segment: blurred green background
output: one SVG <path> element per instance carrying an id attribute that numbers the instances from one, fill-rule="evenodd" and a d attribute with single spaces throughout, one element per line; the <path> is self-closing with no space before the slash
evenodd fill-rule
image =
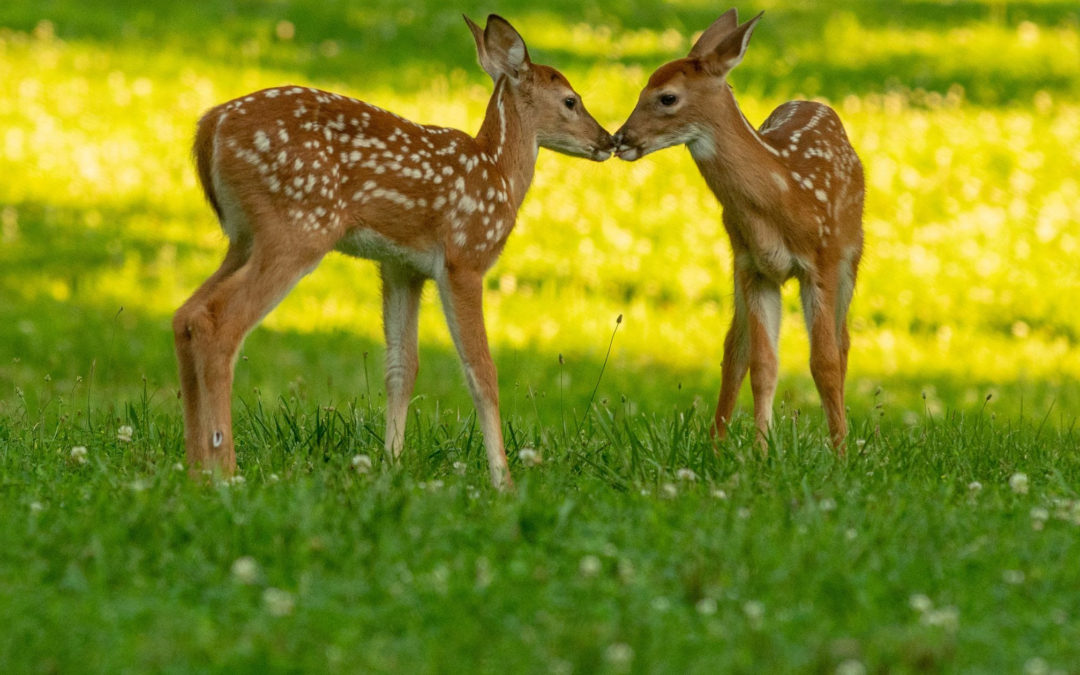
<path id="1" fill-rule="evenodd" d="M 613 131 L 628 114 L 651 69 L 687 52 L 693 36 L 729 6 L 698 1 L 548 2 L 279 1 L 167 2 L 14 0 L 0 8 L 0 420 L 48 421 L 84 404 L 119 406 L 145 392 L 157 413 L 179 419 L 170 314 L 218 264 L 224 238 L 196 185 L 189 153 L 195 122 L 205 108 L 258 87 L 296 83 L 339 90 L 420 121 L 477 131 L 492 86 L 479 67 L 461 12 L 480 20 L 491 11 L 505 15 L 523 34 L 534 60 L 561 68 L 600 122 Z M 789 97 L 821 98 L 836 107 L 867 170 L 866 249 L 851 314 L 853 337 L 847 400 L 857 418 L 881 406 L 884 424 L 908 425 L 920 414 L 979 409 L 989 393 L 994 412 L 1071 426 L 1080 407 L 1080 227 L 1080 8 L 1073 2 L 912 1 L 815 3 L 769 0 L 739 7 L 744 18 L 766 9 L 745 61 L 731 77 L 743 110 L 755 125 Z M 562 406 L 582 410 L 597 380 L 617 315 L 624 315 L 598 394 L 643 412 L 715 405 L 723 337 L 731 311 L 730 253 L 717 205 L 684 149 L 671 149 L 631 165 L 614 161 L 599 165 L 541 152 L 535 181 L 505 252 L 488 276 L 488 319 L 506 413 L 554 423 Z M 237 395 L 301 396 L 327 405 L 382 395 L 379 289 L 374 264 L 334 255 L 299 286 L 248 340 L 237 368 Z M 426 294 L 421 322 L 420 409 L 471 408 L 434 293 Z M 794 284 L 786 288 L 779 401 L 821 414 L 806 365 L 808 350 Z"/>

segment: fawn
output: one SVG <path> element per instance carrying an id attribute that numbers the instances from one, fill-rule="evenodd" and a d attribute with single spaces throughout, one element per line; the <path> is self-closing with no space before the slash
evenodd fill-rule
<path id="1" fill-rule="evenodd" d="M 801 301 L 811 346 L 810 369 L 825 409 L 833 446 L 842 455 L 847 431 L 844 403 L 844 384 L 850 340 L 846 321 L 863 244 L 862 222 L 864 187 L 862 166 L 835 111 L 823 104 L 809 101 L 790 101 L 777 107 L 756 131 L 739 109 L 725 76 L 742 60 L 760 14 L 741 26 L 732 8 L 706 29 L 686 57 L 661 66 L 650 77 L 626 123 L 615 133 L 616 155 L 628 162 L 671 145 L 686 144 L 706 183 L 723 206 L 722 221 L 732 244 L 734 276 L 734 316 L 724 343 L 721 388 L 712 432 L 719 438 L 725 437 L 740 387 L 749 368 L 758 441 L 765 450 L 778 374 L 778 340 L 781 315 L 781 285 L 792 276 L 799 279 Z"/>
<path id="2" fill-rule="evenodd" d="M 393 459 L 402 452 L 407 411 L 418 369 L 418 308 L 424 281 L 434 279 L 479 418 L 492 482 L 497 488 L 511 485 L 501 429 L 496 371 L 490 354 L 482 311 L 483 276 L 502 250 L 533 176 L 539 146 L 600 162 L 611 155 L 612 137 L 592 118 L 565 77 L 552 67 L 531 63 L 524 40 L 504 18 L 490 14 L 484 30 L 465 17 L 476 44 L 480 64 L 495 83 L 482 125 L 476 138 L 457 130 L 413 123 L 377 107 L 334 93 L 292 85 L 262 90 L 212 108 L 199 120 L 194 149 L 200 183 L 230 242 L 223 263 L 176 312 L 173 323 L 184 411 L 186 454 L 190 470 L 215 469 L 231 475 L 236 466 L 231 419 L 231 391 L 236 354 L 246 334 L 331 250 L 379 261 L 382 283 L 387 402 L 385 448 Z"/>

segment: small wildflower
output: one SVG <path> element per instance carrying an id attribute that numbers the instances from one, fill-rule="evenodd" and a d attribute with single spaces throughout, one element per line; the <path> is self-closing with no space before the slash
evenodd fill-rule
<path id="1" fill-rule="evenodd" d="M 460 475 L 465 475 L 467 471 L 467 467 L 466 463 L 459 461 L 455 461 L 452 466 L 455 474 Z"/>
<path id="2" fill-rule="evenodd" d="M 972 481 L 967 486 L 969 491 L 975 493 L 981 491 L 982 487 L 981 482 L 977 481 Z"/>
<path id="3" fill-rule="evenodd" d="M 601 571 L 601 562 L 597 556 L 589 554 L 583 557 L 579 563 L 579 570 L 582 576 L 589 578 L 596 576 Z"/>
<path id="4" fill-rule="evenodd" d="M 271 473 L 268 477 L 268 481 L 271 483 L 275 483 L 279 481 L 280 479 L 277 473 Z"/>
<path id="5" fill-rule="evenodd" d="M 750 509 L 746 507 L 739 507 L 736 512 L 737 517 L 744 520 L 749 519 L 752 513 Z"/>
<path id="6" fill-rule="evenodd" d="M 291 614 L 294 608 L 295 604 L 292 594 L 286 591 L 272 587 L 268 587 L 263 593 L 263 601 L 267 610 L 272 616 L 281 617 Z"/>
<path id="7" fill-rule="evenodd" d="M 31 512 L 36 513 L 42 511 L 44 507 L 39 501 L 34 501 L 29 504 L 29 508 Z"/>
<path id="8" fill-rule="evenodd" d="M 245 479 L 243 475 L 237 474 L 230 477 L 226 480 L 226 483 L 231 486 L 237 486 L 245 484 Z"/>
<path id="9" fill-rule="evenodd" d="M 722 500 L 727 500 L 728 496 L 725 490 L 718 488 L 711 491 L 711 497 Z"/>
<path id="10" fill-rule="evenodd" d="M 921 620 L 923 624 L 942 628 L 949 632 L 955 632 L 958 626 L 959 613 L 955 607 L 949 606 L 938 609 L 933 609 L 924 613 Z"/>
<path id="11" fill-rule="evenodd" d="M 860 661 L 856 659 L 847 659 L 838 664 L 835 671 L 835 675 L 865 675 L 867 670 L 864 664 Z"/>
<path id="12" fill-rule="evenodd" d="M 1005 570 L 1002 574 L 1003 582 L 1013 585 L 1018 585 L 1024 583 L 1026 576 L 1022 570 Z"/>
<path id="13" fill-rule="evenodd" d="M 122 442 L 131 442 L 133 434 L 133 427 L 125 425 L 119 427 L 117 433 L 117 439 Z"/>
<path id="14" fill-rule="evenodd" d="M 186 469 L 185 468 L 184 464 L 181 462 L 177 462 L 172 466 L 173 470 L 178 472 L 182 472 Z"/>
<path id="15" fill-rule="evenodd" d="M 608 646 L 605 652 L 605 658 L 612 666 L 618 669 L 626 669 L 634 658 L 634 651 L 628 644 L 619 642 L 620 643 L 614 643 Z"/>
<path id="16" fill-rule="evenodd" d="M 909 597 L 909 606 L 914 610 L 920 613 L 924 613 L 932 609 L 933 604 L 929 597 L 924 594 L 914 594 Z"/>
<path id="17" fill-rule="evenodd" d="M 365 454 L 357 454 L 352 458 L 351 463 L 354 470 L 360 474 L 367 474 L 371 472 L 372 468 L 372 462 L 370 457 Z"/>
<path id="18" fill-rule="evenodd" d="M 698 613 L 707 616 L 713 615 L 717 612 L 718 606 L 717 601 L 713 598 L 707 596 L 702 598 L 696 603 L 695 608 Z"/>
<path id="19" fill-rule="evenodd" d="M 743 611 L 751 625 L 756 628 L 762 624 L 765 611 L 764 605 L 760 602 L 755 600 L 745 602 L 743 606 Z"/>
<path id="20" fill-rule="evenodd" d="M 78 464 L 87 464 L 87 448 L 84 446 L 76 446 L 71 448 L 70 456 L 73 461 Z"/>
<path id="21" fill-rule="evenodd" d="M 233 579 L 238 583 L 245 585 L 252 585 L 257 582 L 260 572 L 258 563 L 252 556 L 244 556 L 235 560 L 231 567 L 231 574 Z"/>
<path id="22" fill-rule="evenodd" d="M 836 503 L 834 499 L 829 497 L 825 497 L 818 502 L 819 509 L 825 512 L 830 512 L 836 510 Z"/>
<path id="23" fill-rule="evenodd" d="M 129 484 L 129 488 L 134 492 L 141 492 L 147 490 L 150 486 L 149 482 L 142 478 L 138 478 L 133 481 Z"/>
<path id="24" fill-rule="evenodd" d="M 518 453 L 519 458 L 524 466 L 537 466 L 541 464 L 543 460 L 539 452 L 532 448 L 527 447 L 521 449 Z"/>
<path id="25" fill-rule="evenodd" d="M 673 499 L 678 495 L 678 489 L 676 485 L 672 483 L 664 483 L 661 487 L 661 495 L 666 498 Z"/>
<path id="26" fill-rule="evenodd" d="M 440 479 L 436 479 L 426 482 L 427 483 L 421 482 L 419 485 L 420 488 L 428 491 L 435 492 L 440 490 L 444 486 L 444 482 Z"/>
<path id="27" fill-rule="evenodd" d="M 1029 484 L 1027 475 L 1018 471 L 1009 478 L 1009 485 L 1013 492 L 1019 494 L 1028 494 Z"/>
<path id="28" fill-rule="evenodd" d="M 677 470 L 675 475 L 678 480 L 689 482 L 694 482 L 698 479 L 696 473 L 690 469 L 685 467 Z"/>
<path id="29" fill-rule="evenodd" d="M 652 600 L 651 605 L 654 611 L 662 613 L 668 611 L 671 607 L 671 602 L 666 596 L 657 596 Z"/>
<path id="30" fill-rule="evenodd" d="M 845 532 L 845 536 L 847 540 L 852 541 L 858 537 L 858 533 L 856 529 L 852 528 L 848 528 Z"/>
<path id="31" fill-rule="evenodd" d="M 1048 662 L 1041 657 L 1034 657 L 1027 660 L 1024 665 L 1024 675 L 1049 675 L 1050 669 Z"/>
<path id="32" fill-rule="evenodd" d="M 1031 525 L 1034 530 L 1039 531 L 1043 529 L 1050 515 L 1047 509 L 1040 507 L 1033 507 L 1030 511 Z"/>

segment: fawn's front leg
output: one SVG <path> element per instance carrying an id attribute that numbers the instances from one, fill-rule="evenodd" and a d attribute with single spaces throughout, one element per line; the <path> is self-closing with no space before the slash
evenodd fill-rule
<path id="1" fill-rule="evenodd" d="M 491 357 L 484 323 L 482 303 L 482 274 L 470 269 L 454 268 L 448 265 L 443 274 L 436 280 L 447 321 L 462 363 L 483 432 L 491 479 L 494 486 L 501 489 L 511 488 L 512 484 L 504 448 L 501 427 L 496 368 Z"/>

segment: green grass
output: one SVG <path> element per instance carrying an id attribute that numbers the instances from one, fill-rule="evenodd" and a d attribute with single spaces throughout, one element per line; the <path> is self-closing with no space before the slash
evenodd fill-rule
<path id="1" fill-rule="evenodd" d="M 836 2 L 827 8 L 780 0 L 739 7 L 743 16 L 767 10 L 748 54 L 732 78 L 743 109 L 754 123 L 790 96 L 823 97 L 836 106 L 867 169 L 867 249 L 851 314 L 853 341 L 848 389 L 853 456 L 839 461 L 828 451 L 794 287 L 786 289 L 776 430 L 767 459 L 750 448 L 750 420 L 739 416 L 733 438 L 714 456 L 706 428 L 719 384 L 720 344 L 731 312 L 730 255 L 716 205 L 685 151 L 670 150 L 633 164 L 580 162 L 545 152 L 505 254 L 489 274 L 486 303 L 516 493 L 498 496 L 488 488 L 479 431 L 434 294 L 425 297 L 421 322 L 422 367 L 402 467 L 382 460 L 382 351 L 377 278 L 371 263 L 331 256 L 249 337 L 236 370 L 236 430 L 243 483 L 202 488 L 173 467 L 184 455 L 169 317 L 224 253 L 222 237 L 196 186 L 188 152 L 195 119 L 208 106 L 259 87 L 294 82 L 339 89 L 418 120 L 477 130 L 490 90 L 460 16 L 499 11 L 521 29 L 534 59 L 560 67 L 609 130 L 623 121 L 652 67 L 686 52 L 692 36 L 725 8 L 695 2 L 424 4 L 397 2 L 86 3 L 51 1 L 0 6 L 0 517 L 0 663 L 5 671 L 149 671 L 850 672 L 994 672 L 1075 672 L 1080 659 L 1079 543 L 1080 281 L 1080 9 L 1061 2 Z M 1026 494 L 1009 487 L 1017 472 L 1029 478 Z M 371 474 L 355 472 L 356 455 L 372 459 Z M 539 451 L 543 463 L 526 467 L 523 448 Z"/>

